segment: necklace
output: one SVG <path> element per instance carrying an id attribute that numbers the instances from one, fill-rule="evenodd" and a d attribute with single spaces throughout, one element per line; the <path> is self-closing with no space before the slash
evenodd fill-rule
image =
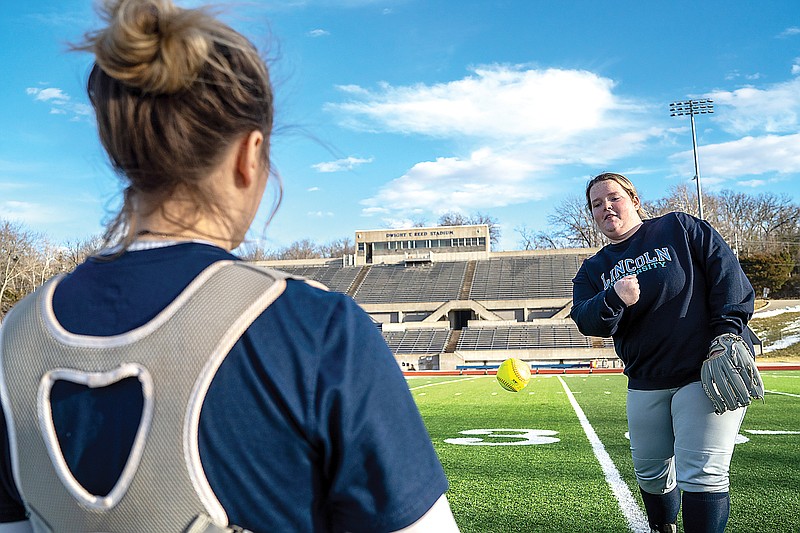
<path id="1" fill-rule="evenodd" d="M 159 232 L 153 231 L 146 229 L 144 229 L 137 232 L 135 236 L 143 236 L 148 235 L 157 237 L 168 238 L 173 238 L 189 239 L 193 238 L 184 234 L 175 233 Z"/>
<path id="2" fill-rule="evenodd" d="M 144 229 L 136 232 L 136 237 L 149 236 L 158 237 L 162 239 L 166 239 L 168 240 L 161 243 L 167 245 L 187 242 L 202 243 L 226 249 L 222 244 L 210 239 L 204 239 L 200 237 L 187 234 L 152 231 L 153 230 Z M 154 243 L 157 241 L 142 241 L 135 238 L 135 242 L 145 242 Z"/>

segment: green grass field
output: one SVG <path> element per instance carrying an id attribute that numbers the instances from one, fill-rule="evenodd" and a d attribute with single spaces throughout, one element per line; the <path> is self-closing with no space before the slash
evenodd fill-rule
<path id="1" fill-rule="evenodd" d="M 623 375 L 594 374 L 590 375 L 536 375 L 525 389 L 517 394 L 504 391 L 491 376 L 413 376 L 407 380 L 450 481 L 449 501 L 462 532 L 607 532 L 640 531 L 646 523 L 633 473 L 626 433 L 625 407 L 626 379 Z M 750 407 L 743 424 L 732 464 L 732 510 L 727 532 L 800 532 L 800 489 L 800 372 L 771 371 L 762 373 L 767 394 L 765 403 L 757 402 Z M 585 414 L 583 426 L 578 413 Z"/>

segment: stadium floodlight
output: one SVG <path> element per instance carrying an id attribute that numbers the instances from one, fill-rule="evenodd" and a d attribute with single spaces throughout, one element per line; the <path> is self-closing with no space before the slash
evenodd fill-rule
<path id="1" fill-rule="evenodd" d="M 699 218 L 704 219 L 699 166 L 696 137 L 694 116 L 701 114 L 710 114 L 714 112 L 713 107 L 713 100 L 709 99 L 677 101 L 670 104 L 670 110 L 671 116 L 684 116 L 688 115 L 690 117 L 693 147 L 696 185 L 697 189 L 698 214 Z"/>

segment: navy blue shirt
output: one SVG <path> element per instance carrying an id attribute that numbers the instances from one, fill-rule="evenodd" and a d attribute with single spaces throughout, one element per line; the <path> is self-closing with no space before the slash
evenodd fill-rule
<path id="1" fill-rule="evenodd" d="M 622 242 L 605 246 L 594 256 L 584 261 L 573 281 L 573 305 L 571 316 L 584 336 L 613 337 L 616 351 L 624 365 L 631 389 L 651 390 L 678 387 L 699 379 L 701 367 L 713 338 L 724 333 L 742 334 L 753 312 L 755 293 L 732 251 L 719 234 L 708 223 L 684 213 L 672 213 L 646 221 L 631 237 Z M 636 275 L 640 286 L 640 299 L 633 305 L 627 308 L 613 288 L 614 282 L 628 275 Z"/>
<path id="2" fill-rule="evenodd" d="M 404 528 L 422 516 L 447 489 L 447 479 L 397 363 L 368 315 L 348 296 L 315 288 L 301 281 L 289 280 L 285 292 L 261 314 L 233 347 L 213 379 L 200 415 L 199 448 L 205 475 L 232 523 L 256 531 L 389 531 Z M 120 334 L 145 324 L 163 310 L 202 270 L 216 261 L 237 259 L 220 248 L 195 242 L 147 250 L 130 251 L 111 261 L 90 259 L 58 284 L 52 303 L 59 324 L 72 333 L 99 336 Z M 129 383 L 120 382 L 108 399 L 66 386 L 53 391 L 54 422 L 69 466 L 80 483 L 99 495 L 111 489 L 128 456 L 124 452 L 139 419 L 140 404 Z M 0 486 L 0 521 L 20 520 L 21 509 L 13 484 L 6 450 Z M 82 415 L 90 403 L 93 409 L 114 409 L 119 425 L 112 436 L 95 434 L 92 417 Z"/>

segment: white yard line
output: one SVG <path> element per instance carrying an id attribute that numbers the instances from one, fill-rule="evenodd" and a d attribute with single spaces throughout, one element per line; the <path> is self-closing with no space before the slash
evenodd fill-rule
<path id="1" fill-rule="evenodd" d="M 770 390 L 765 390 L 766 393 L 788 396 L 798 398 L 800 398 L 800 395 L 796 394 L 782 392 Z"/>
<path id="2" fill-rule="evenodd" d="M 650 528 L 646 516 L 635 500 L 633 495 L 614 464 L 601 441 L 565 381 L 560 376 L 558 377 L 572 405 L 604 473 L 606 480 L 617 500 L 620 508 L 628 524 L 628 528 L 635 533 L 650 533 Z"/>
<path id="3" fill-rule="evenodd" d="M 760 435 L 800 435 L 800 431 L 795 431 L 773 430 L 743 430 L 746 432 L 751 434 Z"/>
<path id="4" fill-rule="evenodd" d="M 487 377 L 482 375 L 468 378 L 462 378 L 451 380 L 440 382 L 426 384 L 413 387 L 410 387 L 410 390 L 414 390 L 422 388 L 440 385 L 452 383 L 457 382 L 461 382 Z"/>

